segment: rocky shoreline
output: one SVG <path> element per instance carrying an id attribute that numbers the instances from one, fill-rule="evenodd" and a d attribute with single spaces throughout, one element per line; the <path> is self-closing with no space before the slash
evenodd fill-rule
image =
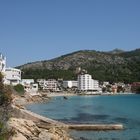
<path id="1" fill-rule="evenodd" d="M 55 94 L 51 96 L 45 95 L 43 95 L 29 96 L 29 94 L 28 94 L 23 97 L 15 95 L 13 98 L 11 105 L 11 113 L 12 111 L 10 118 L 7 123 L 7 127 L 9 132 L 11 132 L 11 136 L 9 140 L 72 140 L 75 138 L 71 138 L 69 134 L 69 130 L 71 129 L 78 130 L 95 130 L 99 131 L 114 130 L 123 130 L 123 128 L 124 128 L 122 124 L 66 124 L 49 118 L 41 116 L 41 115 L 34 113 L 30 111 L 25 108 L 25 105 L 33 103 L 48 102 L 52 99 L 50 98 L 58 95 Z M 61 96 L 75 96 L 72 94 L 64 94 L 66 95 L 60 94 Z"/>
<path id="2" fill-rule="evenodd" d="M 26 95 L 25 97 L 15 96 L 14 97 L 11 105 L 12 107 L 12 113 L 10 118 L 7 123 L 7 127 L 9 132 L 12 132 L 12 137 L 11 135 L 10 140 L 72 140 L 69 135 L 68 133 L 68 129 L 67 125 L 64 124 L 56 121 L 39 115 L 29 111 L 23 106 L 30 103 L 41 102 L 48 102 L 50 99 L 50 97 L 37 96 L 31 97 L 30 97 Z"/>

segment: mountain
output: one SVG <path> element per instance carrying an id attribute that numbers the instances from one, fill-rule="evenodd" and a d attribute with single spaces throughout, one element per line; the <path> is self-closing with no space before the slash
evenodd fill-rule
<path id="1" fill-rule="evenodd" d="M 129 83 L 135 81 L 140 81 L 140 49 L 136 49 L 136 50 L 126 52 L 122 51 L 119 51 L 119 53 L 109 52 L 101 52 L 93 50 L 83 50 L 75 52 L 55 58 L 55 59 L 40 61 L 26 64 L 18 67 L 19 68 L 23 71 L 23 77 L 26 78 L 51 78 L 76 79 L 77 77 L 75 70 L 78 66 L 79 67 L 86 69 L 90 75 L 91 74 L 93 78 L 101 81 L 110 81 L 114 82 L 119 81 L 123 81 Z"/>
<path id="2" fill-rule="evenodd" d="M 123 50 L 119 49 L 115 48 L 117 49 L 115 49 L 109 52 L 110 53 L 115 54 L 119 54 L 125 52 Z"/>

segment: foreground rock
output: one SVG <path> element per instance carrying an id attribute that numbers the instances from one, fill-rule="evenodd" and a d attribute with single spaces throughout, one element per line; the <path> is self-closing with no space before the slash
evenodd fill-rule
<path id="1" fill-rule="evenodd" d="M 7 125 L 8 130 L 11 134 L 11 136 L 9 140 L 72 140 L 69 136 L 67 132 L 67 128 L 63 127 L 64 123 L 58 122 L 56 121 L 39 115 L 29 111 L 24 108 L 24 104 L 25 105 L 29 103 L 41 102 L 48 101 L 49 99 L 48 97 L 36 96 L 32 97 L 28 96 L 21 97 L 17 96 L 14 96 L 13 99 L 11 106 L 12 108 L 11 118 L 8 120 Z M 48 127 L 41 127 L 44 125 Z M 62 126 L 62 127 L 58 127 L 58 126 Z"/>
<path id="2" fill-rule="evenodd" d="M 12 140 L 73 140 L 67 135 L 66 131 L 62 130 L 62 129 L 51 126 L 53 127 L 46 129 L 39 128 L 33 121 L 25 119 L 10 118 L 7 124 L 7 126 L 9 130 L 9 131 L 14 130 L 13 132 L 13 136 L 9 139 Z"/>

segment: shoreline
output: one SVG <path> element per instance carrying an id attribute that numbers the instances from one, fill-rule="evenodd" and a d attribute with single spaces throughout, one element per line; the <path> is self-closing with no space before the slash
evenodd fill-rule
<path id="1" fill-rule="evenodd" d="M 48 118 L 27 110 L 25 106 L 29 104 L 43 102 L 48 102 L 52 98 L 47 96 L 46 98 L 39 96 L 30 97 L 32 98 L 36 98 L 31 100 L 29 96 L 23 97 L 18 96 L 14 96 L 13 100 L 11 104 L 12 110 L 12 114 L 8 122 L 7 121 L 7 126 L 9 131 L 14 131 L 15 134 L 11 137 L 11 140 L 27 140 L 31 138 L 37 140 L 35 139 L 42 140 L 52 140 L 50 139 L 56 140 L 60 139 L 67 140 L 73 140 L 70 136 L 68 132 L 68 126 L 65 124 L 61 122 Z M 49 127 L 45 128 L 42 127 L 44 125 Z"/>
<path id="2" fill-rule="evenodd" d="M 100 131 L 105 130 L 121 130 L 123 129 L 123 125 L 121 124 L 95 124 L 97 123 L 93 124 L 85 124 L 87 123 L 83 124 L 85 123 L 80 124 L 82 123 L 77 124 L 76 122 L 76 124 L 63 122 L 53 119 L 48 118 L 47 116 L 43 116 L 36 113 L 30 111 L 26 109 L 26 111 L 31 112 L 31 113 L 37 115 L 35 116 L 40 116 L 40 117 L 45 119 L 46 117 L 47 121 L 50 120 L 53 122 L 55 122 L 55 124 L 60 123 L 60 125 L 63 124 L 63 127 L 71 129 L 72 128 L 78 130 L 78 129 L 81 130 L 79 129 L 84 130 L 84 129 L 86 130 L 90 129 L 91 130 L 100 130 L 98 131 L 102 130 Z M 53 97 L 51 98 L 55 97 L 59 97 L 63 96 L 61 97 L 70 96 L 80 96 L 82 95 L 78 95 L 69 93 L 70 94 L 62 93 L 52 93 L 54 94 L 50 93 L 52 94 L 47 94 L 47 97 Z M 98 95 L 94 95 L 91 97 L 96 96 Z M 88 94 L 87 96 L 89 96 Z"/>
<path id="3" fill-rule="evenodd" d="M 58 121 L 54 119 L 48 118 L 47 116 L 43 116 L 39 114 L 33 112 L 27 109 L 26 108 L 24 105 L 25 108 L 20 108 L 20 110 L 23 114 L 27 114 L 27 118 L 28 120 L 31 116 L 31 120 L 32 118 L 35 122 L 37 119 L 37 123 L 39 120 L 39 122 L 43 122 L 42 121 L 53 125 L 59 127 L 64 128 L 68 128 L 66 129 L 73 127 L 77 127 L 77 125 L 82 125 L 79 127 L 83 127 L 81 126 L 88 128 L 89 126 L 90 125 L 91 125 L 92 128 L 92 125 L 94 129 L 92 130 L 95 130 L 94 126 L 97 125 L 95 126 L 99 126 L 98 131 L 99 129 L 103 130 L 101 129 L 105 130 L 104 129 L 108 130 L 105 128 L 100 127 L 101 124 L 85 124 L 81 123 L 83 124 L 78 123 L 80 124 L 65 123 L 60 121 Z M 51 97 L 62 96 L 65 94 L 59 94 L 60 95 L 58 96 L 58 94 L 56 95 L 57 94 L 53 94 Z M 67 96 L 76 96 L 78 95 L 71 94 L 67 94 Z M 120 124 L 121 126 L 121 127 L 117 129 L 123 129 L 123 127 L 120 123 L 119 126 Z M 110 124 L 103 124 L 102 125 L 106 126 Z M 17 107 L 13 105 L 13 108 Z M 117 124 L 114 124 L 114 126 L 115 128 L 115 125 L 119 125 Z M 112 129 L 113 129 L 112 126 L 109 128 Z M 50 99 L 51 101 L 51 98 Z M 111 126 L 112 124 L 113 125 L 112 123 Z"/>
<path id="4" fill-rule="evenodd" d="M 57 138 L 53 140 L 56 140 L 61 137 L 65 137 L 64 140 L 72 140 L 72 138 L 70 138 L 69 129 L 74 127 L 75 131 L 77 129 L 87 129 L 92 128 L 92 130 L 94 130 L 98 128 L 98 130 L 107 130 L 109 125 L 109 124 L 102 124 L 102 126 L 101 126 L 97 124 L 91 124 L 92 127 L 90 127 L 86 124 L 78 126 L 80 124 L 69 124 L 65 123 L 45 117 L 35 113 L 28 110 L 27 110 L 25 106 L 29 104 L 45 102 L 47 103 L 48 102 L 54 97 L 61 96 L 65 97 L 66 96 L 82 96 L 77 94 L 71 93 L 46 93 L 42 96 L 43 95 L 35 96 L 29 96 L 25 97 L 15 96 L 12 103 L 13 113 L 12 117 L 10 120 L 10 124 L 8 121 L 9 126 L 10 126 L 16 130 L 16 132 L 23 135 L 24 136 L 28 137 L 25 133 L 21 131 L 19 126 L 18 125 L 15 129 L 15 125 L 16 122 L 22 126 L 27 124 L 30 125 L 30 123 L 38 129 L 40 133 L 43 131 L 43 134 L 41 135 L 52 135 L 53 132 L 53 136 L 51 137 L 57 137 Z M 123 129 L 123 125 L 121 124 L 113 124 L 113 127 L 110 123 L 110 131 L 112 129 L 116 130 L 117 129 L 121 130 Z M 126 95 L 126 94 L 130 95 L 130 93 L 122 93 L 121 95 Z M 110 94 L 113 95 L 119 95 L 121 94 Z M 119 129 L 115 127 L 119 125 Z M 22 124 L 20 124 L 20 122 L 25 122 Z M 89 95 L 92 96 L 98 96 L 96 95 Z M 88 95 L 82 95 L 85 96 L 90 96 Z M 38 139 L 41 140 L 46 140 L 44 139 Z M 27 127 L 25 125 L 25 127 L 23 130 Z M 57 134 L 59 131 L 59 135 Z M 107 94 L 102 94 L 105 95 Z M 51 133 L 50 131 L 51 129 Z M 32 134 L 31 136 L 33 136 Z M 12 140 L 14 140 L 13 138 Z M 32 99 L 29 99 L 30 98 Z M 53 129 L 55 130 L 52 130 Z"/>
<path id="5" fill-rule="evenodd" d="M 46 95 L 49 97 L 56 97 L 59 96 L 57 97 L 62 96 L 77 96 L 77 94 L 73 93 L 47 93 Z"/>
<path id="6" fill-rule="evenodd" d="M 49 93 L 45 94 L 48 95 L 46 96 L 51 98 L 52 97 L 57 97 L 61 96 L 65 97 L 70 96 L 109 96 L 122 95 L 134 95 L 137 93 L 130 93 L 124 92 L 126 93 L 103 93 L 93 94 L 89 94 L 83 93 L 85 94 L 70 93 Z"/>

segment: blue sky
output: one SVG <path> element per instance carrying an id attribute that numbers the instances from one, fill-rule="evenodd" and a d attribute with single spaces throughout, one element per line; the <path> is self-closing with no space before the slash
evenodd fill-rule
<path id="1" fill-rule="evenodd" d="M 8 66 L 17 66 L 29 62 L 34 62 L 32 61 L 51 59 L 64 54 L 70 53 L 74 51 L 81 50 L 91 50 L 108 51 L 117 48 L 122 49 L 127 51 L 135 49 L 140 47 L 140 0 L 0 0 L 0 50 L 7 58 Z"/>

